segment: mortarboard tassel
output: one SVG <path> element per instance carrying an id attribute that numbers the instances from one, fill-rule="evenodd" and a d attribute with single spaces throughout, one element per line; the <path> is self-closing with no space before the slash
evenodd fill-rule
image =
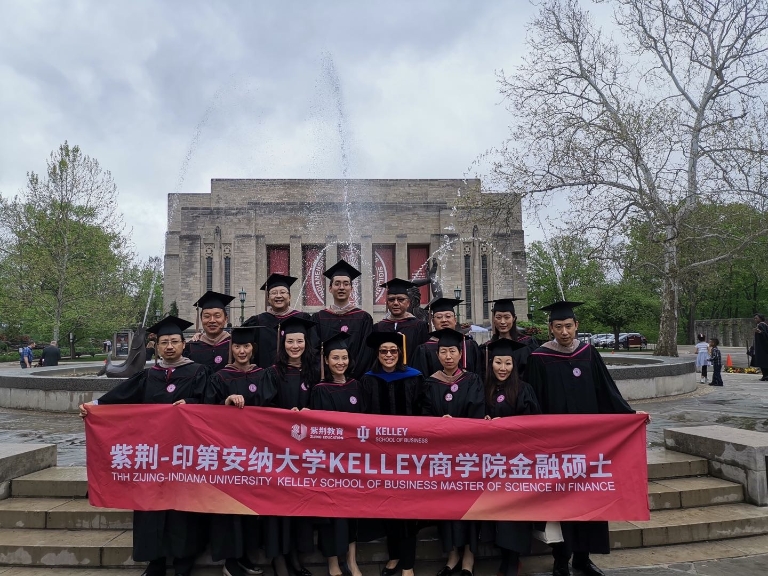
<path id="1" fill-rule="evenodd" d="M 325 362 L 324 357 L 323 351 L 324 353 L 324 346 L 322 342 L 321 341 L 320 352 L 321 352 L 320 357 L 320 382 L 324 381 L 324 366 Z"/>
<path id="2" fill-rule="evenodd" d="M 233 363 L 233 357 L 232 344 L 232 340 L 230 337 L 229 350 L 228 359 L 228 363 L 231 364 Z"/>
<path id="3" fill-rule="evenodd" d="M 404 333 L 400 333 L 402 337 L 403 343 L 403 364 L 407 366 L 407 355 L 406 340 L 406 336 Z"/>
<path id="4" fill-rule="evenodd" d="M 466 345 L 466 338 L 463 338 L 462 343 L 463 352 L 462 353 L 462 360 L 463 368 L 466 372 L 467 365 L 466 358 L 466 350 L 467 352 Z"/>

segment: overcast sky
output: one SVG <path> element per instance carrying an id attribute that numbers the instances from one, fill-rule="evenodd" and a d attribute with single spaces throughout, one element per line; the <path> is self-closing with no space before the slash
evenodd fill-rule
<path id="1" fill-rule="evenodd" d="M 11 197 L 23 188 L 27 170 L 42 172 L 49 153 L 65 140 L 78 145 L 112 173 L 119 190 L 119 205 L 139 256 L 163 255 L 168 192 L 210 192 L 210 178 L 340 178 L 346 173 L 351 178 L 458 178 L 474 175 L 471 165 L 484 151 L 501 143 L 508 133 L 509 115 L 498 92 L 495 72 L 516 67 L 524 50 L 525 25 L 534 11 L 527 1 L 327 1 L 153 2 L 0 0 L 0 194 Z M 539 238 L 534 229 L 526 229 L 526 240 Z M 345 138 L 339 137 L 339 109 Z M 342 148 L 348 152 L 348 166 L 342 162 Z"/>

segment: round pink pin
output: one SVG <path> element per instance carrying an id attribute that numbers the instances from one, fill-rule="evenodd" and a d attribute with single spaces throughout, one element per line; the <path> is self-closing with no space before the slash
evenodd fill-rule
<path id="1" fill-rule="evenodd" d="M 452 392 L 457 392 L 459 388 L 460 387 L 456 384 L 453 384 L 450 389 L 451 389 Z"/>
<path id="2" fill-rule="evenodd" d="M 445 400 L 447 401 L 451 401 L 453 399 L 453 395 L 451 393 L 447 393 L 445 396 Z"/>
<path id="3" fill-rule="evenodd" d="M 215 363 L 218 364 L 222 362 L 223 361 L 223 357 L 219 355 L 214 358 Z"/>
<path id="4" fill-rule="evenodd" d="M 502 394 L 497 397 L 497 403 L 501 403 L 505 400 L 505 396 Z"/>
<path id="5" fill-rule="evenodd" d="M 176 387 L 174 384 L 169 384 L 166 389 L 168 393 L 171 393 L 175 391 Z"/>
<path id="6" fill-rule="evenodd" d="M 250 384 L 249 387 L 250 392 L 256 392 L 257 388 L 258 387 L 254 384 Z"/>
<path id="7" fill-rule="evenodd" d="M 358 401 L 356 397 L 352 396 L 350 398 L 350 403 L 354 405 L 356 405 Z"/>
<path id="8" fill-rule="evenodd" d="M 575 367 L 572 372 L 575 377 L 580 377 L 582 373 L 580 369 L 581 368 Z"/>

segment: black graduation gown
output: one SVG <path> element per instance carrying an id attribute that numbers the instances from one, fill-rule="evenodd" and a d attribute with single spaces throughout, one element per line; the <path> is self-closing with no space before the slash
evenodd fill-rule
<path id="1" fill-rule="evenodd" d="M 312 519 L 308 517 L 296 517 L 262 516 L 262 524 L 263 544 L 265 555 L 269 558 L 273 558 L 279 555 L 288 554 L 294 549 L 300 553 L 311 553 L 314 549 L 314 531 Z M 271 366 L 265 372 L 264 380 L 265 385 L 275 389 L 276 393 L 274 401 L 275 407 L 290 410 L 294 407 L 300 409 L 309 407 L 310 391 L 315 383 L 312 375 L 304 376 L 299 369 L 288 366 L 283 376 L 277 366 Z"/>
<path id="2" fill-rule="evenodd" d="M 492 542 L 498 547 L 524 555 L 530 552 L 533 523 L 521 521 L 484 521 L 481 525 L 481 541 Z M 541 411 L 532 388 L 525 382 L 521 381 L 519 391 L 514 404 L 510 403 L 506 397 L 502 386 L 497 386 L 491 398 L 486 398 L 486 415 L 492 418 L 502 418 L 526 415 L 540 414 Z"/>
<path id="3" fill-rule="evenodd" d="M 751 366 L 760 368 L 764 375 L 768 374 L 768 325 L 764 322 L 759 322 L 756 327 L 760 332 L 755 332 L 754 341 L 754 356 L 752 357 Z"/>
<path id="4" fill-rule="evenodd" d="M 433 374 L 443 368 L 438 359 L 438 340 L 431 337 L 428 341 L 418 347 L 415 351 L 413 360 L 408 363 L 423 374 Z M 466 370 L 475 374 L 482 375 L 484 358 L 481 352 L 479 345 L 472 339 L 466 339 Z M 462 359 L 462 366 L 464 363 L 464 359 Z"/>
<path id="5" fill-rule="evenodd" d="M 202 341 L 188 341 L 185 346 L 183 354 L 194 362 L 208 367 L 210 371 L 215 373 L 226 366 L 229 361 L 229 357 L 230 337 L 226 339 L 214 346 Z"/>
<path id="6" fill-rule="evenodd" d="M 278 316 L 269 312 L 264 312 L 249 318 L 243 323 L 243 326 L 260 326 L 264 327 L 257 332 L 258 344 L 258 348 L 256 356 L 256 364 L 265 369 L 270 367 L 276 362 L 277 350 L 277 327 L 283 321 L 291 317 L 296 316 L 309 320 L 311 315 L 295 310 L 293 310 L 283 316 Z M 309 333 L 307 345 L 311 345 L 314 340 L 314 333 Z"/>
<path id="7" fill-rule="evenodd" d="M 205 549 L 207 537 L 207 515 L 183 511 L 168 510 L 164 511 L 133 511 L 133 559 L 137 562 L 151 561 L 163 557 L 186 558 L 196 556 Z M 171 404 L 182 399 L 191 404 L 202 402 L 208 379 L 207 367 L 194 363 L 190 363 L 179 367 L 166 369 L 156 366 L 144 370 L 117 385 L 98 400 L 98 404 Z"/>
<path id="8" fill-rule="evenodd" d="M 436 378 L 436 373 L 425 379 L 422 401 L 422 415 L 441 417 L 447 414 L 455 418 L 472 418 L 483 419 L 485 414 L 485 403 L 482 383 L 478 375 L 465 371 L 457 380 L 451 383 L 445 383 Z M 476 521 L 438 521 L 438 529 L 445 553 L 449 553 L 453 547 L 460 549 L 469 544 L 471 552 L 475 553 L 477 549 L 479 527 Z"/>
<path id="9" fill-rule="evenodd" d="M 311 319 L 317 323 L 315 330 L 318 343 L 326 341 L 339 332 L 343 332 L 349 335 L 349 356 L 354 361 L 352 376 L 357 379 L 369 369 L 372 359 L 369 348 L 365 344 L 366 339 L 373 329 L 373 321 L 371 315 L 357 307 L 342 314 L 337 314 L 327 309 L 322 310 L 312 315 Z"/>
<path id="10" fill-rule="evenodd" d="M 526 348 L 521 348 L 513 351 L 513 355 L 514 366 L 521 380 L 527 381 L 527 365 L 530 354 L 534 351 L 539 348 L 540 344 L 534 337 L 521 334 L 517 337 L 517 342 L 526 344 Z M 486 367 L 485 363 L 486 353 L 486 349 L 489 342 L 485 342 L 481 347 L 481 354 L 483 359 L 481 364 L 483 369 L 479 370 L 484 381 L 485 379 Z"/>
<path id="11" fill-rule="evenodd" d="M 373 325 L 373 331 L 388 332 L 399 332 L 405 335 L 406 339 L 406 348 L 407 364 L 412 366 L 412 359 L 418 346 L 426 342 L 429 338 L 429 330 L 428 326 L 425 322 L 414 317 L 409 317 L 402 320 L 385 319 Z"/>
<path id="12" fill-rule="evenodd" d="M 598 351 L 591 344 L 581 343 L 573 353 L 559 352 L 542 346 L 530 355 L 528 361 L 528 380 L 536 395 L 543 414 L 618 414 L 635 412 L 623 398 L 607 369 Z M 608 522 L 600 521 L 584 522 L 560 522 L 565 542 L 573 552 L 608 554 L 610 550 Z"/>
<path id="13" fill-rule="evenodd" d="M 407 366 L 404 371 L 388 373 L 382 372 L 367 372 L 362 378 L 360 382 L 365 397 L 366 413 L 388 415 L 421 415 L 420 398 L 424 379 L 420 372 Z M 371 520 L 363 523 L 376 527 L 383 526 L 387 541 L 389 559 L 399 559 L 400 570 L 412 569 L 415 557 L 418 520 L 386 519 L 382 522 Z M 368 530 L 375 533 L 376 528 Z"/>
<path id="14" fill-rule="evenodd" d="M 354 379 L 349 379 L 343 384 L 331 382 L 321 382 L 312 388 L 310 399 L 310 408 L 314 410 L 321 410 L 341 412 L 362 413 L 366 412 L 364 393 L 359 382 Z M 318 527 L 318 544 L 321 552 L 325 558 L 336 556 L 344 560 L 350 543 L 357 541 L 357 519 L 327 518 Z"/>
<path id="15" fill-rule="evenodd" d="M 244 396 L 245 406 L 271 407 L 275 403 L 277 392 L 273 382 L 265 378 L 266 370 L 256 367 L 246 373 L 229 365 L 213 375 L 206 390 L 205 403 L 212 404 L 224 404 L 228 395 L 237 394 Z M 261 525 L 260 516 L 224 514 L 211 514 L 210 519 L 210 542 L 212 558 L 215 561 L 232 558 L 240 558 L 247 554 L 249 550 L 256 550 L 260 545 L 260 531 Z"/>

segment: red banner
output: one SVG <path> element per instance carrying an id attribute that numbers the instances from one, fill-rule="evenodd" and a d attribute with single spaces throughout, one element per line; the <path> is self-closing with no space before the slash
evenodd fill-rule
<path id="1" fill-rule="evenodd" d="M 428 268 L 429 246 L 416 246 L 408 245 L 408 261 L 410 280 L 425 279 L 428 277 Z M 429 302 L 429 285 L 420 287 L 421 301 L 422 306 Z"/>
<path id="2" fill-rule="evenodd" d="M 275 273 L 279 274 L 288 275 L 290 274 L 290 250 L 289 246 L 283 246 L 275 245 L 267 247 L 268 275 Z"/>
<path id="3" fill-rule="evenodd" d="M 395 247 L 391 245 L 373 245 L 374 274 L 374 283 L 373 287 L 374 299 L 374 304 L 378 305 L 382 305 L 386 304 L 386 289 L 379 285 L 395 278 L 394 271 Z"/>
<path id="4" fill-rule="evenodd" d="M 296 412 L 274 409 L 200 405 L 106 405 L 91 407 L 85 420 L 89 502 L 96 506 L 140 510 L 174 509 L 200 512 L 296 516 L 440 519 L 577 520 L 649 520 L 644 415 L 582 415 L 530 416 L 485 420 L 366 415 L 319 411 Z"/>

